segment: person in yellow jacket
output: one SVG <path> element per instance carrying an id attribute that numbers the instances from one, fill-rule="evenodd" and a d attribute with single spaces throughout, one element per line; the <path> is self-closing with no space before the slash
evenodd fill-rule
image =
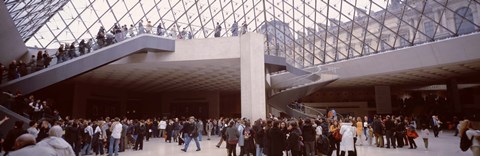
<path id="1" fill-rule="evenodd" d="M 363 123 L 361 117 L 357 117 L 356 121 L 357 119 L 357 121 L 355 125 L 356 127 L 357 144 L 357 145 L 361 145 L 359 146 L 363 145 L 364 139 Z"/>

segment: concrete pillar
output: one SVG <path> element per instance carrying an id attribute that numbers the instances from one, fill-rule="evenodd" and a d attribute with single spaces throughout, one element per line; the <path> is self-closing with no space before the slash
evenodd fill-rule
<path id="1" fill-rule="evenodd" d="M 264 36 L 259 34 L 253 33 L 249 33 L 240 37 L 240 49 L 241 79 L 241 116 L 246 117 L 252 120 L 255 120 L 259 118 L 266 118 L 266 109 L 265 86 L 265 78 L 264 55 Z"/>
<path id="2" fill-rule="evenodd" d="M 170 108 L 171 98 L 170 100 L 169 96 L 163 93 L 159 96 L 161 97 L 160 101 L 161 107 L 161 114 L 166 116 L 171 115 L 170 110 L 171 112 Z"/>
<path id="3" fill-rule="evenodd" d="M 377 114 L 391 114 L 392 112 L 392 106 L 391 99 L 390 86 L 375 86 L 375 96 L 376 110 Z"/>
<path id="4" fill-rule="evenodd" d="M 123 96 L 119 97 L 120 99 L 120 116 L 122 119 L 125 115 L 126 117 L 127 106 L 128 98 L 128 94 L 126 92 L 122 92 L 121 95 Z"/>
<path id="5" fill-rule="evenodd" d="M 74 118 L 79 118 L 86 117 L 86 108 L 88 93 L 88 88 L 84 87 L 86 86 L 78 83 L 76 83 L 74 89 L 74 94 L 72 116 Z"/>
<path id="6" fill-rule="evenodd" d="M 461 111 L 461 107 L 459 91 L 458 87 L 458 83 L 456 79 L 450 79 L 447 84 L 447 101 L 448 105 L 452 106 L 454 109 L 455 113 L 460 113 Z"/>
<path id="7" fill-rule="evenodd" d="M 220 93 L 218 92 L 212 92 L 208 99 L 209 105 L 209 117 L 212 118 L 219 118 L 220 116 Z"/>
<path id="8" fill-rule="evenodd" d="M 0 55 L 0 63 L 4 64 L 6 67 L 10 63 L 15 59 L 18 59 L 27 53 L 27 49 L 12 19 L 5 5 L 5 3 L 0 3 L 0 21 L 1 19 L 0 26 L 0 48 L 1 46 Z"/>
<path id="9" fill-rule="evenodd" d="M 480 109 L 480 87 L 475 87 L 473 90 L 473 104 L 475 108 Z"/>

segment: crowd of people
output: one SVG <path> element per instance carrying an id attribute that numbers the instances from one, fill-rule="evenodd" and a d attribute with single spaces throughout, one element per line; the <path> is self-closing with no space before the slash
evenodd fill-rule
<path id="1" fill-rule="evenodd" d="M 26 150 L 39 148 L 35 144 L 49 146 L 41 141 L 46 139 L 55 140 L 60 145 L 52 145 L 53 151 L 72 152 L 76 155 L 115 153 L 127 150 L 143 150 L 143 142 L 148 141 L 152 138 L 161 138 L 169 143 L 176 142 L 182 146 L 182 151 L 187 152 L 190 142 L 194 140 L 197 152 L 201 150 L 200 142 L 204 134 L 209 141 L 212 135 L 220 135 L 220 140 L 216 146 L 220 148 L 225 141 L 228 155 L 237 155 L 236 147 L 240 146 L 240 155 L 265 155 L 272 156 L 289 154 L 293 156 L 300 155 L 308 156 L 315 155 L 351 155 L 356 153 L 356 146 L 375 146 L 379 148 L 405 148 L 414 149 L 418 148 L 416 138 L 421 137 L 425 150 L 429 149 L 429 137 L 439 137 L 440 130 L 446 126 L 436 115 L 427 118 L 387 115 L 377 115 L 370 117 L 341 116 L 335 112 L 335 109 L 329 108 L 326 116 L 319 115 L 315 118 L 300 118 L 276 117 L 270 113 L 266 119 L 260 119 L 253 121 L 248 119 L 230 118 L 209 119 L 203 120 L 192 117 L 167 118 L 162 117 L 139 119 L 118 118 L 80 119 L 72 119 L 68 117 L 62 117 L 49 100 L 37 98 L 32 95 L 25 97 L 19 92 L 15 93 L 2 92 L 1 104 L 10 109 L 31 119 L 28 129 L 24 129 L 23 124 L 17 121 L 16 126 L 4 137 L 3 149 L 8 152 L 21 148 L 20 145 L 29 146 Z M 469 122 L 461 122 L 454 116 L 454 122 L 457 127 L 456 135 L 477 139 L 473 141 L 472 152 L 478 151 L 480 131 L 473 129 Z M 9 117 L 5 117 L 0 124 L 6 121 Z M 32 136 L 24 136 L 23 133 L 27 133 Z M 429 134 L 431 129 L 434 135 Z M 17 146 L 16 140 L 20 141 Z M 64 139 L 64 143 L 59 139 Z M 52 141 L 43 141 L 49 143 Z"/>
<path id="2" fill-rule="evenodd" d="M 49 118 L 44 117 L 30 122 L 29 127 L 25 129 L 22 121 L 16 121 L 15 127 L 10 130 L 4 139 L 3 148 L 7 155 L 16 155 L 34 150 L 47 153 L 55 153 L 61 155 L 101 155 L 106 154 L 111 155 L 128 150 L 144 150 L 143 143 L 153 138 L 161 138 L 167 143 L 177 142 L 183 152 L 188 152 L 189 144 L 194 140 L 196 147 L 196 151 L 201 151 L 201 140 L 204 135 L 209 140 L 214 135 L 219 135 L 220 139 L 216 147 L 220 148 L 225 143 L 227 156 L 237 155 L 236 146 L 240 147 L 239 155 L 273 156 L 288 155 L 297 156 L 330 155 L 356 155 L 356 146 L 375 146 L 379 148 L 407 148 L 414 149 L 418 148 L 415 139 L 420 136 L 424 143 L 424 150 L 428 149 L 430 133 L 430 129 L 434 129 L 434 135 L 439 136 L 435 129 L 441 127 L 442 122 L 435 116 L 427 123 L 422 123 L 417 128 L 417 121 L 413 118 L 401 116 L 377 115 L 372 118 L 366 116 L 362 118 L 350 116 L 338 119 L 320 116 L 316 118 L 301 119 L 276 117 L 272 115 L 266 119 L 259 119 L 254 121 L 244 118 L 225 118 L 201 120 L 192 116 L 187 118 L 149 118 L 141 120 L 137 119 L 120 118 L 80 119 L 74 119 L 57 117 Z M 469 122 L 466 120 L 459 123 L 460 136 L 466 135 L 471 138 L 477 139 L 472 146 L 472 151 L 477 150 L 480 146 L 478 142 L 480 131 L 473 129 Z M 5 118 L 0 124 L 9 119 Z"/>
<path id="3" fill-rule="evenodd" d="M 51 118 L 54 120 L 59 120 L 60 116 L 59 112 L 53 106 L 53 102 L 49 100 L 45 99 L 36 98 L 32 95 L 27 97 L 23 96 L 21 92 L 12 93 L 10 92 L 3 92 L 0 96 L 0 104 L 6 108 L 11 110 L 18 114 L 35 121 L 44 118 Z"/>

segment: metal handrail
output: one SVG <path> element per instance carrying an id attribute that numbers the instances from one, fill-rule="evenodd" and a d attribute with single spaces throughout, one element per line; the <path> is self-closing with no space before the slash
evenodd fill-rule
<path id="1" fill-rule="evenodd" d="M 59 62 L 58 58 L 57 57 L 56 52 L 53 54 L 48 54 L 51 59 L 49 67 L 55 66 L 56 65 L 61 64 L 67 60 L 71 60 L 76 59 L 80 56 L 83 56 L 80 53 L 79 48 L 77 45 L 75 48 L 75 53 L 76 57 L 67 59 L 65 61 Z M 130 36 L 130 35 L 129 31 L 125 32 L 126 36 L 125 37 L 122 41 L 117 41 L 112 44 L 108 45 L 108 46 L 124 41 L 132 38 L 138 35 L 145 34 L 151 34 L 158 35 L 158 33 L 157 33 L 156 29 L 151 29 L 153 30 L 149 33 L 145 32 L 143 33 L 139 33 L 135 31 L 133 36 Z M 182 31 L 174 31 L 163 29 L 163 35 L 158 36 L 174 38 L 175 39 L 179 39 L 178 37 L 181 32 Z M 90 49 L 91 50 L 89 53 L 93 53 L 102 48 L 107 46 L 99 47 L 98 43 L 96 38 L 86 38 L 85 41 L 92 39 L 92 44 L 91 42 Z M 5 67 L 3 75 L 0 75 L 1 83 L 9 82 L 8 77 L 8 69 L 7 71 L 8 63 Z M 28 73 L 27 75 L 38 71 L 40 70 L 36 70 Z M 83 55 L 88 54 L 87 50 L 89 49 L 85 49 L 85 53 Z M 32 68 L 36 68 L 36 66 L 26 66 Z M 187 39 L 186 36 L 182 36 L 183 39 Z M 68 55 L 68 51 L 66 51 L 64 55 Z M 55 61 L 55 64 L 51 63 Z M 176 35 L 177 36 L 173 36 L 171 35 Z M 37 49 L 41 49 L 43 48 L 39 48 Z M 45 51 L 48 53 L 46 50 Z M 66 56 L 61 56 L 64 57 Z"/>
<path id="2" fill-rule="evenodd" d="M 308 116 L 312 116 L 316 117 L 317 115 L 324 116 L 324 114 L 318 110 L 314 108 L 307 106 L 303 105 L 304 110 L 299 109 L 291 107 L 294 105 L 290 104 L 287 107 L 296 111 L 307 115 Z"/>

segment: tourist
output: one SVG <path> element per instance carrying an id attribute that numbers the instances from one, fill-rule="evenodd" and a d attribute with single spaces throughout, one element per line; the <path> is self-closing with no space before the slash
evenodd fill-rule
<path id="1" fill-rule="evenodd" d="M 113 153 L 115 153 L 115 156 L 118 156 L 119 146 L 121 135 L 122 129 L 122 125 L 119 118 L 115 118 L 115 119 L 110 128 L 111 134 L 109 142 L 109 156 L 112 156 Z M 143 148 L 143 143 L 142 144 L 142 146 L 139 148 L 141 149 Z M 142 143 L 143 142 L 143 137 L 142 139 Z"/>
<path id="2" fill-rule="evenodd" d="M 234 21 L 234 22 L 231 27 L 231 30 L 232 36 L 238 36 L 238 25 L 237 21 Z"/>
<path id="3" fill-rule="evenodd" d="M 473 156 L 479 156 L 480 154 L 480 130 L 476 129 L 473 128 L 472 123 L 468 120 L 463 120 L 462 125 L 461 124 L 459 134 L 460 132 L 460 137 L 461 137 L 465 135 L 468 140 L 469 138 L 472 143 L 470 149 L 472 152 Z"/>
<path id="4" fill-rule="evenodd" d="M 245 21 L 244 21 L 242 25 L 241 32 L 242 35 L 246 34 L 247 30 L 247 25 Z"/>
<path id="5" fill-rule="evenodd" d="M 236 146 L 238 142 L 240 135 L 240 134 L 235 126 L 234 127 L 235 123 L 234 121 L 230 121 L 227 128 L 226 126 L 225 129 L 225 133 L 226 139 L 225 139 L 227 143 L 227 155 L 230 156 L 236 156 Z"/>
<path id="6" fill-rule="evenodd" d="M 22 128 L 24 123 L 23 121 L 15 121 L 14 128 L 9 131 L 8 132 L 5 139 L 2 144 L 3 148 L 5 152 L 5 155 L 8 155 L 8 153 L 14 150 L 14 147 L 17 137 L 22 136 L 20 135 L 25 134 L 28 132 Z M 32 137 L 33 139 L 33 136 Z"/>
<path id="7" fill-rule="evenodd" d="M 429 150 L 428 149 L 429 138 L 430 132 L 426 124 L 422 124 L 421 131 L 421 136 L 423 140 L 424 144 L 425 150 Z"/>
<path id="8" fill-rule="evenodd" d="M 342 135 L 342 139 L 340 145 L 341 156 L 345 156 L 345 153 L 348 153 L 348 156 L 354 155 L 355 154 L 354 139 L 356 132 L 355 127 L 351 126 L 354 124 L 351 122 L 350 123 L 350 119 L 345 119 L 344 123 L 341 124 L 340 133 Z"/>
<path id="9" fill-rule="evenodd" d="M 434 133 L 434 137 L 438 137 L 438 136 L 442 122 L 439 120 L 438 116 L 434 116 L 436 115 L 432 116 L 431 125 Z"/>
<path id="10" fill-rule="evenodd" d="M 37 137 L 39 133 L 39 129 L 38 131 L 37 127 L 38 126 L 37 122 L 32 120 L 31 122 L 30 120 L 29 126 L 30 126 L 27 130 L 27 132 L 33 136 L 35 137 L 33 138 L 37 138 Z"/>
<path id="11" fill-rule="evenodd" d="M 357 117 L 356 124 L 355 123 L 356 128 L 357 144 L 361 146 L 362 145 L 363 145 L 365 133 L 364 135 L 364 125 L 362 121 L 361 117 Z"/>
<path id="12" fill-rule="evenodd" d="M 145 33 L 145 29 L 142 22 L 144 21 L 140 20 L 138 24 L 138 33 L 137 34 L 139 35 Z"/>
<path id="13" fill-rule="evenodd" d="M 58 156 L 58 153 L 51 148 L 43 146 L 40 146 L 36 145 L 35 137 L 30 134 L 23 134 L 21 135 L 15 139 L 15 151 L 13 151 L 5 153 L 5 155 L 12 156 L 23 156 L 32 155 L 34 152 L 34 155 L 43 156 Z"/>
<path id="14" fill-rule="evenodd" d="M 167 123 L 166 118 L 162 118 L 158 125 L 159 132 L 159 136 L 163 138 L 164 138 L 165 132 L 166 134 Z M 165 142 L 167 142 L 167 138 L 165 138 Z"/>
<path id="15" fill-rule="evenodd" d="M 208 119 L 206 124 L 207 138 L 208 136 L 207 140 L 211 140 L 211 136 L 213 129 L 213 124 L 211 119 Z"/>
<path id="16" fill-rule="evenodd" d="M 220 37 L 222 28 L 218 22 L 217 21 L 217 26 L 215 28 L 214 37 Z"/>
<path id="17" fill-rule="evenodd" d="M 185 124 L 182 131 L 185 133 L 185 145 L 183 149 L 180 149 L 185 152 L 188 150 L 189 145 L 192 140 L 192 138 L 195 142 L 197 148 L 196 151 L 200 151 L 201 150 L 199 141 L 198 140 L 198 130 L 195 121 L 195 119 L 192 115 L 187 122 Z"/>
<path id="18" fill-rule="evenodd" d="M 265 155 L 272 156 L 279 156 L 283 155 L 283 151 L 285 150 L 286 144 L 286 137 L 284 133 L 280 130 L 280 122 L 278 121 L 274 121 L 272 126 L 270 130 L 268 131 L 267 138 L 269 141 L 268 154 Z"/>
<path id="19" fill-rule="evenodd" d="M 316 136 L 316 131 L 312 124 L 312 122 L 310 119 L 306 119 L 300 134 L 301 134 L 304 143 L 306 156 L 314 156 L 315 154 L 315 148 L 314 148 Z"/>
<path id="20" fill-rule="evenodd" d="M 151 21 L 148 21 L 145 27 L 146 33 L 151 34 L 152 33 L 153 25 L 152 26 Z"/>
<path id="21" fill-rule="evenodd" d="M 414 140 L 415 139 L 419 136 L 418 135 L 416 132 L 415 128 L 413 126 L 409 126 L 407 130 L 407 135 L 406 135 L 408 138 L 410 146 L 410 149 L 416 149 L 417 147 L 417 146 Z"/>
<path id="22" fill-rule="evenodd" d="M 67 142 L 62 138 L 63 130 L 60 126 L 56 125 L 51 128 L 48 133 L 49 133 L 49 137 L 46 138 L 39 142 L 37 145 L 38 146 L 50 147 L 50 148 L 54 149 L 57 155 L 58 156 L 71 156 L 75 155 L 75 154 L 72 148 L 68 142 Z"/>
<path id="23" fill-rule="evenodd" d="M 288 128 L 289 133 L 287 141 L 287 145 L 286 150 L 290 151 L 292 155 L 293 156 L 301 156 L 302 151 L 302 147 L 300 143 L 302 142 L 301 135 L 302 137 L 302 133 L 298 127 L 298 126 L 297 122 L 289 122 L 287 130 Z M 306 151 L 306 154 L 309 155 L 309 151 Z"/>

